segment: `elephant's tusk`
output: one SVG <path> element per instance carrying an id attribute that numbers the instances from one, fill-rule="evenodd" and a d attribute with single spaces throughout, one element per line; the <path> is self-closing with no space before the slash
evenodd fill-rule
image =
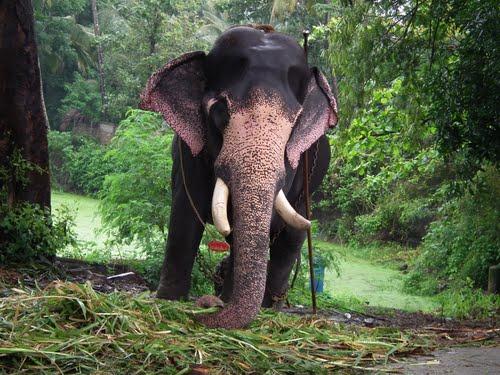
<path id="1" fill-rule="evenodd" d="M 280 190 L 275 200 L 275 208 L 278 213 L 283 220 L 288 224 L 293 227 L 300 230 L 305 230 L 311 227 L 311 222 L 299 214 L 295 210 L 289 202 L 282 190 Z"/>
<path id="2" fill-rule="evenodd" d="M 227 205 L 229 194 L 229 190 L 223 179 L 217 178 L 213 194 L 212 203 L 212 215 L 215 226 L 219 233 L 226 237 L 230 234 L 231 230 L 228 219 L 227 214 Z"/>

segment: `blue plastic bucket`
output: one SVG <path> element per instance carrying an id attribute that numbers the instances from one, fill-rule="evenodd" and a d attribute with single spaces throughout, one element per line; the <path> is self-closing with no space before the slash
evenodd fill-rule
<path id="1" fill-rule="evenodd" d="M 314 264 L 313 266 L 314 280 L 314 290 L 318 293 L 322 293 L 324 290 L 324 282 L 325 266 L 322 264 Z"/>

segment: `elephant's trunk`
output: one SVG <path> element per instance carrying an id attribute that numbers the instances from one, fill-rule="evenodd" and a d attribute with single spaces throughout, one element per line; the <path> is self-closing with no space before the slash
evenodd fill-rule
<path id="1" fill-rule="evenodd" d="M 212 210 L 216 227 L 222 233 L 227 233 L 232 229 L 234 258 L 233 279 L 233 293 L 229 304 L 216 314 L 201 316 L 200 321 L 210 327 L 235 328 L 243 327 L 250 323 L 257 314 L 261 305 L 265 290 L 269 243 L 270 224 L 275 200 L 285 173 L 284 157 L 285 147 L 297 115 L 297 111 L 288 111 L 279 96 L 256 90 L 246 102 L 239 106 L 231 105 L 230 122 L 224 133 L 223 146 L 215 164 L 219 190 L 215 190 Z M 225 213 L 228 198 L 227 191 L 231 195 L 232 209 L 232 228 L 230 228 Z M 302 226 L 309 224 L 296 218 L 281 201 L 280 211 Z M 226 184 L 229 188 L 224 193 Z"/>
<path id="2" fill-rule="evenodd" d="M 246 184 L 233 184 L 231 190 L 232 200 L 234 205 L 233 209 L 234 225 L 233 230 L 234 264 L 234 287 L 231 300 L 228 305 L 216 314 L 202 316 L 199 320 L 208 327 L 239 328 L 247 325 L 256 317 L 262 302 L 265 290 L 268 255 L 269 231 L 274 195 L 274 186 L 263 188 L 259 186 L 253 186 Z"/>

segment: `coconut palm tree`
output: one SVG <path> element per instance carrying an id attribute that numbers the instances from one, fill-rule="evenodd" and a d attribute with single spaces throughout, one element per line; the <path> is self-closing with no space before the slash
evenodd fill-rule
<path id="1" fill-rule="evenodd" d="M 213 1 L 207 1 L 203 7 L 202 12 L 204 20 L 207 24 L 199 29 L 197 35 L 204 40 L 211 44 L 213 44 L 219 35 L 227 29 L 230 25 L 225 15 L 221 13 L 216 10 L 215 5 Z"/>

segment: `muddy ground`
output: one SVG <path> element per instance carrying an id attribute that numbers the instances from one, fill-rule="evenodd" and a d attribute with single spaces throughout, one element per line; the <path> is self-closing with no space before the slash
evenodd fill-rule
<path id="1" fill-rule="evenodd" d="M 500 374 L 500 329 L 498 323 L 498 316 L 486 321 L 458 320 L 417 312 L 408 312 L 397 310 L 387 310 L 382 314 L 376 310 L 363 313 L 341 311 L 333 309 L 321 309 L 316 315 L 341 323 L 369 327 L 384 326 L 416 331 L 420 334 L 431 334 L 441 348 L 423 356 L 413 357 L 402 363 L 394 363 L 387 367 L 380 367 L 381 372 L 392 372 L 412 374 Z M 52 267 L 49 263 L 24 269 L 22 267 L 12 268 L 0 267 L 0 298 L 11 294 L 10 287 L 21 285 L 28 287 L 42 287 L 57 278 L 78 283 L 91 282 L 94 289 L 100 292 L 109 293 L 116 290 L 139 294 L 150 289 L 142 277 L 125 265 L 111 265 L 91 264 L 74 259 L 58 258 Z M 299 306 L 286 307 L 282 312 L 306 316 L 313 314 L 311 309 Z"/>

